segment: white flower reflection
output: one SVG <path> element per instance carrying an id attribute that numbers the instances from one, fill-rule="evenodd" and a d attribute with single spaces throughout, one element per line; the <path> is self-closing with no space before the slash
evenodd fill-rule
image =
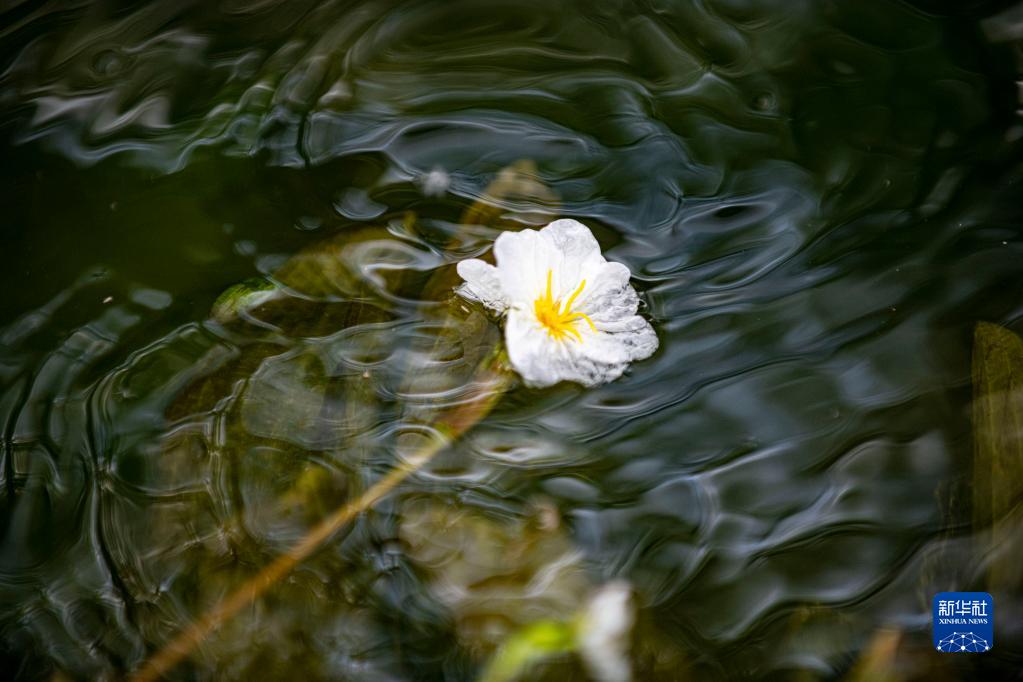
<path id="1" fill-rule="evenodd" d="M 506 316 L 505 341 L 512 366 L 531 387 L 544 387 L 566 380 L 593 387 L 618 378 L 631 362 L 649 357 L 659 347 L 656 335 L 650 324 L 636 313 L 640 299 L 629 283 L 630 273 L 626 266 L 605 260 L 593 235 L 586 226 L 574 220 L 562 218 L 537 231 L 503 232 L 494 243 L 496 267 L 475 258 L 460 262 L 457 269 L 464 282 L 458 293 Z"/>

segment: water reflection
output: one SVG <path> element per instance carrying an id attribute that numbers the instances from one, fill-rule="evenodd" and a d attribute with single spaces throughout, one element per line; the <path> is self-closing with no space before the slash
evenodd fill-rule
<path id="1" fill-rule="evenodd" d="M 663 349 L 620 381 L 597 389 L 511 390 L 490 416 L 214 636 L 176 674 L 183 677 L 475 678 L 516 626 L 573 614 L 601 584 L 628 579 L 640 608 L 632 656 L 636 679 L 838 678 L 896 658 L 909 679 L 1005 674 L 1018 656 L 1021 633 L 1007 625 L 992 657 L 936 665 L 927 657 L 929 598 L 940 589 L 974 587 L 989 560 L 973 553 L 992 530 L 969 531 L 970 358 L 974 322 L 1019 320 L 1018 102 L 1009 47 L 991 47 L 975 29 L 986 8 L 873 2 L 595 3 L 587 6 L 462 2 L 275 3 L 15 5 L 3 17 L 4 204 L 10 207 L 0 352 L 3 535 L 0 551 L 0 656 L 17 677 L 115 677 L 129 671 L 337 507 L 366 489 L 415 441 L 430 435 L 433 416 L 471 393 L 475 362 L 500 337 L 495 326 L 462 310 L 461 333 L 444 325 L 454 261 L 485 253 L 498 232 L 565 214 L 590 224 L 609 258 L 630 266 Z M 533 670 L 552 679 L 584 679 L 584 664 L 563 656 Z M 1019 585 L 996 597 L 1008 623 L 1019 608 Z M 983 24 L 995 41 L 1017 39 L 1005 17 Z"/>

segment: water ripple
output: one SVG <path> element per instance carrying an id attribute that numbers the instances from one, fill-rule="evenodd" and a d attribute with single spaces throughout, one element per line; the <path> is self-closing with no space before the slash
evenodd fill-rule
<path id="1" fill-rule="evenodd" d="M 969 456 L 969 336 L 977 319 L 1019 324 L 1018 73 L 1008 53 L 983 42 L 970 10 L 909 3 L 615 0 L 568 7 L 547 2 L 226 1 L 218 3 L 14 4 L 0 18 L 0 107 L 7 162 L 0 190 L 11 210 L 0 334 L 0 659 L 19 677 L 118 678 L 425 441 L 439 435 L 433 419 L 479 390 L 473 370 L 501 333 L 484 315 L 449 303 L 455 261 L 486 254 L 500 230 L 544 223 L 557 213 L 591 225 L 608 257 L 630 267 L 662 348 L 615 383 L 595 389 L 513 387 L 488 418 L 207 642 L 180 673 L 195 678 L 469 679 L 513 626 L 568 614 L 600 581 L 627 577 L 642 604 L 637 678 L 736 679 L 804 674 L 838 679 L 877 627 L 898 627 L 911 646 L 926 648 L 926 602 L 949 575 L 979 572 L 957 504 Z M 1005 16 L 982 24 L 993 41 L 1017 40 Z M 575 673 L 570 662 L 546 671 L 555 680 Z M 1001 651 L 1019 650 L 1018 633 L 1005 633 Z M 931 668 L 915 659 L 905 664 L 923 679 Z"/>

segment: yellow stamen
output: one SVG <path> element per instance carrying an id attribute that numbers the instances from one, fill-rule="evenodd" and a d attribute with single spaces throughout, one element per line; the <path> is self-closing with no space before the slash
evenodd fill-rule
<path id="1" fill-rule="evenodd" d="M 585 287 L 586 281 L 587 280 L 583 279 L 578 287 L 565 304 L 565 309 L 566 311 L 570 309 L 572 304 Z"/>
<path id="2" fill-rule="evenodd" d="M 534 311 L 539 322 L 544 325 L 552 338 L 560 340 L 570 336 L 581 342 L 582 338 L 574 324 L 579 320 L 585 320 L 593 331 L 597 331 L 595 325 L 587 314 L 571 310 L 571 306 L 584 289 L 587 281 L 583 279 L 579 286 L 563 305 L 560 300 L 554 300 L 552 290 L 552 281 L 553 271 L 548 269 L 546 292 L 534 301 Z"/>

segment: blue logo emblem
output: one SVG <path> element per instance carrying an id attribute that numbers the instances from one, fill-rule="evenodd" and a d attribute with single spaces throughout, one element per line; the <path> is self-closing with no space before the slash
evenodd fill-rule
<path id="1" fill-rule="evenodd" d="M 934 645 L 937 651 L 945 653 L 983 653 L 994 647 L 994 604 L 992 596 L 985 592 L 943 592 L 934 596 L 933 603 L 932 633 Z"/>

